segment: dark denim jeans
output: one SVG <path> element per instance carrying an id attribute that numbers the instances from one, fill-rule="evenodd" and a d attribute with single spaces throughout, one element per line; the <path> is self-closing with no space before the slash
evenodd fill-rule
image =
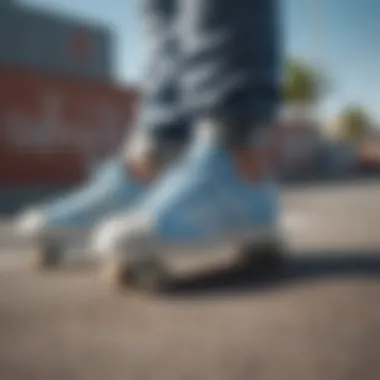
<path id="1" fill-rule="evenodd" d="M 278 0 L 140 0 L 142 5 L 145 58 L 145 72 L 139 126 L 159 135 L 182 139 L 189 133 L 192 121 L 205 116 L 231 121 L 231 128 L 235 128 L 241 122 L 254 126 L 271 118 L 277 110 L 279 103 L 279 87 L 282 63 L 280 34 L 281 30 L 279 15 L 280 5 Z"/>

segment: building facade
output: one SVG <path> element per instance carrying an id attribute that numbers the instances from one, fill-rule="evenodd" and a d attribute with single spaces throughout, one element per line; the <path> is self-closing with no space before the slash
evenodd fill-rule
<path id="1" fill-rule="evenodd" d="M 7 66 L 66 77 L 102 81 L 112 81 L 113 77 L 112 32 L 103 26 L 69 18 L 29 7 L 7 0 L 0 0 L 0 66 Z"/>

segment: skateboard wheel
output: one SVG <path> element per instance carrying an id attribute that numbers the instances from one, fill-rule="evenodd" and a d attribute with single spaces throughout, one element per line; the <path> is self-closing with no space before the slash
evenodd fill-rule
<path id="1" fill-rule="evenodd" d="M 117 290 L 124 290 L 132 287 L 133 283 L 132 278 L 132 273 L 129 266 L 123 263 L 117 261 L 113 261 L 106 264 L 102 271 L 102 277 L 105 281 L 107 283 L 113 288 Z"/>
<path id="2" fill-rule="evenodd" d="M 238 255 L 238 263 L 240 267 L 247 268 L 251 268 L 261 272 L 269 271 L 270 272 L 275 271 L 283 267 L 285 260 L 285 251 L 283 243 L 279 242 L 266 242 L 262 243 L 252 244 L 242 247 Z"/>
<path id="3" fill-rule="evenodd" d="M 56 269 L 61 263 L 63 259 L 64 254 L 64 250 L 62 246 L 58 243 L 46 242 L 37 244 L 34 250 L 32 258 L 32 265 L 36 268 L 42 270 L 47 270 Z"/>
<path id="4" fill-rule="evenodd" d="M 149 293 L 160 293 L 168 289 L 169 282 L 169 278 L 165 270 L 161 264 L 154 259 L 149 260 L 133 263 L 128 263 L 114 262 L 107 266 L 105 270 L 105 275 L 108 282 L 115 288 L 119 290 L 128 289 L 134 289 Z"/>

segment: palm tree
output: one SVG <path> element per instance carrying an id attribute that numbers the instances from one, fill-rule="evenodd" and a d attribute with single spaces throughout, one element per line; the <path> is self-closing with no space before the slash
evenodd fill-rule
<path id="1" fill-rule="evenodd" d="M 355 105 L 350 105 L 345 108 L 341 113 L 338 119 L 337 128 L 338 137 L 346 140 L 355 141 L 359 140 L 365 137 L 367 133 L 371 131 L 371 121 L 369 116 L 365 110 L 361 106 Z"/>
<path id="2" fill-rule="evenodd" d="M 287 62 L 285 69 L 283 87 L 283 96 L 286 110 L 291 112 L 294 117 L 299 118 L 309 118 L 312 111 L 326 91 L 326 81 L 323 75 L 312 65 L 302 60 L 292 59 Z"/>

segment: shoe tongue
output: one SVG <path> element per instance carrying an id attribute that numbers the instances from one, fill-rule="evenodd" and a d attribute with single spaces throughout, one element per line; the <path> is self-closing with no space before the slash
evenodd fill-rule
<path id="1" fill-rule="evenodd" d="M 193 148 L 195 155 L 204 159 L 207 157 L 210 160 L 219 160 L 224 161 L 228 158 L 230 159 L 228 152 L 232 152 L 234 146 L 229 139 L 225 130 L 226 126 L 220 121 L 213 119 L 204 119 L 197 125 L 197 129 L 195 131 L 195 136 Z"/>
<path id="2" fill-rule="evenodd" d="M 213 167 L 217 168 L 226 165 L 226 161 L 230 161 L 230 157 L 227 153 L 227 148 L 216 132 L 216 135 L 212 129 L 203 128 L 196 131 L 195 137 L 189 151 L 188 161 L 203 170 L 208 170 L 207 168 Z"/>
<path id="3" fill-rule="evenodd" d="M 163 138 L 159 138 L 147 133 L 135 133 L 123 148 L 123 154 L 125 162 L 137 161 L 140 159 L 146 159 L 146 157 L 150 157 L 157 166 L 164 166 L 178 156 L 183 149 L 183 145 L 179 142 Z"/>
<path id="4" fill-rule="evenodd" d="M 195 134 L 195 139 L 197 143 L 203 145 L 224 147 L 228 149 L 241 149 L 251 147 L 259 147 L 267 144 L 269 133 L 269 128 L 267 127 L 256 125 L 253 129 L 253 125 L 246 122 L 238 122 L 224 121 L 208 118 L 210 119 L 203 119 L 198 125 Z"/>
<path id="5" fill-rule="evenodd" d="M 225 145 L 224 136 L 221 131 L 221 127 L 218 122 L 209 119 L 205 119 L 200 122 L 196 129 L 195 136 L 196 145 L 203 146 L 213 147 Z"/>

